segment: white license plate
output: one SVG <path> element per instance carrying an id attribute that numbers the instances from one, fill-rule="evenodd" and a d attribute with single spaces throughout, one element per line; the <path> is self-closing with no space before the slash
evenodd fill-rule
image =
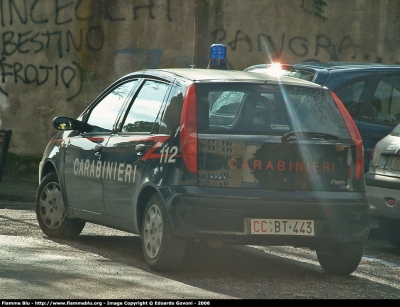
<path id="1" fill-rule="evenodd" d="M 400 157 L 394 156 L 389 156 L 386 161 L 385 164 L 384 169 L 400 171 Z"/>
<path id="2" fill-rule="evenodd" d="M 314 236 L 314 220 L 300 220 L 278 219 L 250 219 L 251 226 L 251 234 L 258 235 L 256 234 L 265 235 L 291 235 L 310 236 Z"/>

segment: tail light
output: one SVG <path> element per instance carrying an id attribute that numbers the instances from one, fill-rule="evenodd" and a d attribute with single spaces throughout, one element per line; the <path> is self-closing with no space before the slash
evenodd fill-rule
<path id="1" fill-rule="evenodd" d="M 361 136 L 357 127 L 354 121 L 349 113 L 341 101 L 335 93 L 331 92 L 332 97 L 334 100 L 344 120 L 351 137 L 356 147 L 356 157 L 355 166 L 356 164 L 355 175 L 354 173 L 356 179 L 360 179 L 363 173 L 364 167 L 363 168 L 364 163 L 363 142 Z"/>
<path id="2" fill-rule="evenodd" d="M 183 105 L 180 127 L 180 140 L 182 152 L 183 160 L 186 167 L 189 171 L 196 174 L 198 170 L 197 163 L 198 137 L 197 124 L 197 108 L 196 93 L 196 89 L 195 85 L 191 85 L 188 90 Z"/>
<path id="3" fill-rule="evenodd" d="M 371 152 L 371 156 L 370 159 L 372 163 L 373 160 L 375 155 L 377 144 L 376 144 L 373 149 L 372 154 Z"/>

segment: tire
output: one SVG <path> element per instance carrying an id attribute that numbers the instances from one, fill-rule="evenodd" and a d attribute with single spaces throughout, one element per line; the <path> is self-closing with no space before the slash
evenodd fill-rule
<path id="1" fill-rule="evenodd" d="M 62 238 L 64 239 L 77 237 L 82 231 L 85 225 L 85 221 L 76 219 L 71 219 L 67 217 L 58 178 L 55 172 L 51 172 L 44 177 L 39 186 L 36 198 L 36 214 L 39 225 L 42 231 L 48 236 L 54 238 Z"/>
<path id="2" fill-rule="evenodd" d="M 400 221 L 396 220 L 388 219 L 380 219 L 379 222 L 379 229 L 383 236 L 386 241 L 398 248 L 400 248 Z"/>
<path id="3" fill-rule="evenodd" d="M 146 263 L 148 264 L 150 268 L 156 271 L 177 271 L 181 265 L 186 252 L 187 243 L 187 239 L 175 236 L 172 230 L 167 214 L 165 206 L 161 198 L 157 193 L 151 197 L 146 205 L 142 222 L 142 249 Z"/>
<path id="4" fill-rule="evenodd" d="M 324 271 L 330 274 L 341 275 L 348 275 L 352 273 L 356 270 L 358 266 L 361 261 L 364 250 L 364 242 L 354 242 L 352 243 L 332 244 L 329 246 L 321 249 L 317 249 L 316 253 L 319 262 Z"/>

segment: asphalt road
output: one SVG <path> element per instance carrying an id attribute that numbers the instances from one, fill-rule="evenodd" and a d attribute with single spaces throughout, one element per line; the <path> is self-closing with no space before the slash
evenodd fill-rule
<path id="1" fill-rule="evenodd" d="M 348 276 L 338 276 L 326 274 L 319 266 L 314 251 L 284 247 L 261 247 L 249 246 L 214 249 L 198 245 L 191 248 L 183 264 L 183 271 L 175 273 L 158 273 L 151 270 L 146 266 L 141 251 L 140 238 L 131 234 L 88 223 L 77 240 L 57 240 L 46 237 L 39 229 L 31 203 L 20 203 L 17 211 L 16 203 L 0 201 L 0 260 L 0 299 L 192 299 L 196 302 L 223 299 L 400 299 L 400 251 L 382 240 L 376 230 L 372 231 L 361 263 L 356 272 Z"/>

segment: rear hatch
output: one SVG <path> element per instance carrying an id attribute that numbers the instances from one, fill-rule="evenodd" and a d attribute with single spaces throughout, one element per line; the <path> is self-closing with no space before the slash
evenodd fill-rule
<path id="1" fill-rule="evenodd" d="M 357 170 L 357 165 L 362 168 L 362 142 L 356 142 L 349 131 L 349 125 L 344 118 L 336 97 L 323 87 L 274 84 L 218 83 L 196 84 L 198 121 L 198 185 L 205 187 L 287 190 L 331 191 L 347 191 L 364 190 L 362 171 Z"/>

